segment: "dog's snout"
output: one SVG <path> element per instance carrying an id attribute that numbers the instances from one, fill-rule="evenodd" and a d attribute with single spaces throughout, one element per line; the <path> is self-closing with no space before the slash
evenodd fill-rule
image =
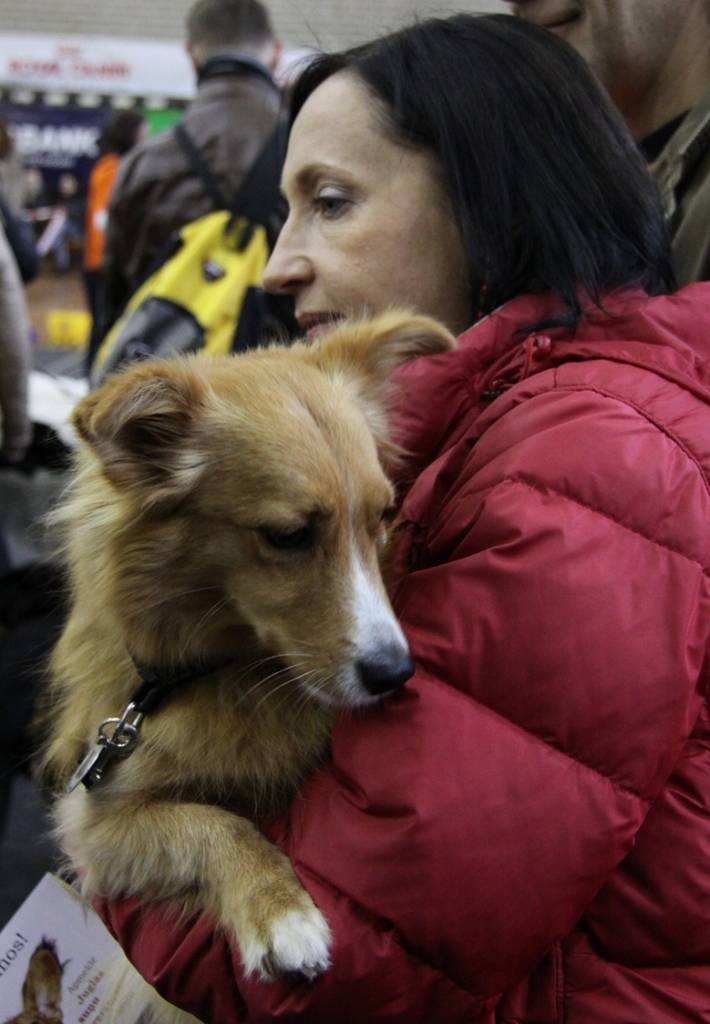
<path id="1" fill-rule="evenodd" d="M 373 696 L 380 696 L 398 689 L 412 676 L 415 670 L 415 665 L 408 651 L 399 646 L 392 646 L 380 649 L 371 656 L 358 660 L 356 667 L 360 681 L 366 690 Z"/>

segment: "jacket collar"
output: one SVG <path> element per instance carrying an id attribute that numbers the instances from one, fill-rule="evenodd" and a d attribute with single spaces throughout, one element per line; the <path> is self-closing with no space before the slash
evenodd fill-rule
<path id="1" fill-rule="evenodd" d="M 533 331 L 525 327 L 554 316 L 562 307 L 551 295 L 518 297 L 459 337 L 459 350 L 469 369 L 477 373 L 479 397 L 481 389 L 495 388 L 499 378 L 503 390 L 538 372 L 571 360 L 602 358 L 640 366 L 676 382 L 710 400 L 710 283 L 697 283 L 672 294 L 650 297 L 640 289 L 623 289 L 604 295 L 601 306 L 586 302 L 581 320 L 574 331 L 563 327 Z"/>
<path id="2" fill-rule="evenodd" d="M 697 163 L 707 152 L 710 141 L 710 88 L 695 106 L 691 109 L 652 166 L 653 173 L 661 193 L 664 215 L 667 221 L 672 218 L 677 208 L 677 188 L 692 173 Z"/>
<path id="3" fill-rule="evenodd" d="M 206 80 L 199 84 L 196 95 L 190 104 L 189 111 L 193 116 L 195 111 L 205 116 L 206 109 L 216 104 L 242 103 L 246 97 L 261 96 L 268 97 L 268 102 L 276 108 L 280 105 L 280 94 L 277 86 L 263 77 L 246 72 L 242 74 L 220 75 Z"/>
<path id="4" fill-rule="evenodd" d="M 197 77 L 198 85 L 215 78 L 255 76 L 268 82 L 273 88 L 279 89 L 271 73 L 264 63 L 257 59 L 233 49 L 225 49 L 212 52 L 197 70 Z"/>
<path id="5" fill-rule="evenodd" d="M 434 457 L 472 431 L 472 426 L 483 411 L 492 410 L 486 422 L 504 407 L 493 405 L 494 400 L 528 377 L 568 362 L 603 359 L 643 368 L 672 381 L 710 404 L 710 283 L 698 283 L 673 294 L 650 298 L 642 290 L 625 289 L 605 295 L 602 309 L 588 305 L 575 333 L 563 327 L 537 332 L 520 329 L 560 313 L 560 302 L 549 294 L 518 296 L 464 333 L 454 351 L 416 360 L 397 372 L 400 396 L 395 412 L 396 440 L 410 455 L 403 467 L 401 482 L 405 485 Z"/>

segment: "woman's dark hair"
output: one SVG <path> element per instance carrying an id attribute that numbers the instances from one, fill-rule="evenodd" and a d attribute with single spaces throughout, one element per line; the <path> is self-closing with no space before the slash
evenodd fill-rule
<path id="1" fill-rule="evenodd" d="M 137 111 L 131 110 L 113 112 L 103 130 L 99 143 L 100 153 L 114 153 L 120 156 L 124 155 L 136 144 L 139 130 L 144 122 L 144 116 Z"/>
<path id="2" fill-rule="evenodd" d="M 668 238 L 656 189 L 638 149 L 614 107 L 574 49 L 545 30 L 508 15 L 458 15 L 450 18 L 427 20 L 355 49 L 318 57 L 301 75 L 292 92 L 291 122 L 314 90 L 334 73 L 348 71 L 358 77 L 378 100 L 388 130 L 398 143 L 428 150 L 437 157 L 469 260 L 475 315 L 483 314 L 519 293 L 551 289 L 563 300 L 565 312 L 555 323 L 576 324 L 585 295 L 599 304 L 605 291 L 624 286 L 640 286 L 653 295 L 674 289 Z"/>

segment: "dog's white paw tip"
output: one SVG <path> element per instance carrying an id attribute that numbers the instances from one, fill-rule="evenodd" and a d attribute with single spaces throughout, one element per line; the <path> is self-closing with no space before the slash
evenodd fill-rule
<path id="1" fill-rule="evenodd" d="M 306 911 L 291 911 L 277 920 L 272 927 L 267 970 L 271 973 L 298 973 L 312 981 L 329 967 L 330 932 L 325 917 L 314 907 Z"/>

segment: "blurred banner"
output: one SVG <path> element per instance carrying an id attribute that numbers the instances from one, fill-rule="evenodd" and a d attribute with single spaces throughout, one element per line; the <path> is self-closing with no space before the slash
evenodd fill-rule
<path id="1" fill-rule="evenodd" d="M 54 192 L 63 175 L 72 175 L 80 187 L 85 186 L 90 169 L 99 155 L 98 142 L 107 119 L 112 112 L 106 107 L 87 108 L 32 105 L 28 106 L 0 102 L 0 117 L 7 123 L 9 132 L 26 166 L 40 171 L 46 188 Z M 35 196 L 35 204 L 41 204 L 43 200 Z"/>
<path id="2" fill-rule="evenodd" d="M 85 36 L 53 36 L 0 33 L 0 85 L 42 91 L 56 91 L 135 96 L 157 96 L 188 100 L 194 93 L 194 73 L 182 43 Z"/>

